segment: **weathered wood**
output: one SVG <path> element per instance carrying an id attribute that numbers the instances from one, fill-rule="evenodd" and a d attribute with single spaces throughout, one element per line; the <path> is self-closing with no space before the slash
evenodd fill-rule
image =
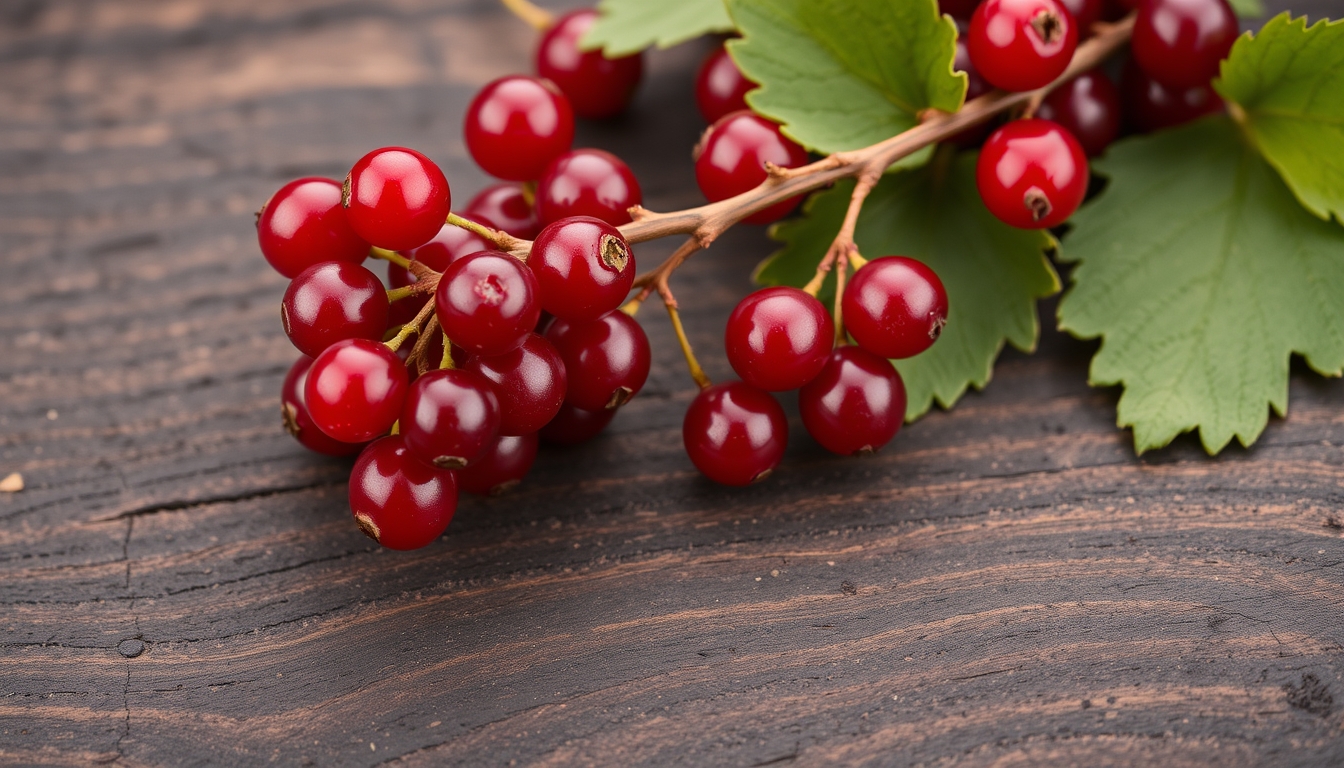
<path id="1" fill-rule="evenodd" d="M 546 452 L 524 487 L 506 498 L 466 501 L 444 539 L 414 554 L 378 551 L 350 523 L 343 493 L 348 463 L 306 455 L 278 426 L 275 391 L 293 356 L 275 311 L 285 283 L 257 255 L 249 214 L 285 179 L 302 174 L 342 175 L 354 158 L 379 144 L 415 145 L 444 164 L 461 201 L 486 182 L 460 144 L 460 114 L 480 83 L 527 66 L 530 32 L 485 0 L 372 4 L 331 0 L 99 3 L 34 0 L 0 5 L 0 475 L 21 471 L 28 488 L 0 500 L 0 759 L 8 763 L 413 764 L 909 764 L 1326 764 L 1344 762 L 1344 509 L 1344 384 L 1296 372 L 1288 418 L 1273 421 L 1258 446 L 1206 459 L 1192 439 L 1138 460 L 1113 422 L 1116 392 L 1086 388 L 1088 345 L 1048 331 L 1036 356 L 1006 352 L 989 389 L 907 428 L 887 452 L 860 461 L 830 457 L 795 427 L 784 469 L 764 485 L 730 491 L 699 478 L 681 451 L 678 426 L 693 390 L 659 309 L 641 316 L 656 351 L 651 383 L 599 440 L 572 450 Z M 580 144 L 609 147 L 632 162 L 652 208 L 675 209 L 698 201 L 687 153 L 702 127 L 690 101 L 689 76 L 704 48 L 691 45 L 655 54 L 634 112 L 612 125 L 583 125 Z M 673 281 L 710 376 L 723 377 L 722 323 L 770 245 L 758 229 L 740 228 L 692 261 Z M 637 257 L 652 264 L 675 244 L 642 245 Z"/>

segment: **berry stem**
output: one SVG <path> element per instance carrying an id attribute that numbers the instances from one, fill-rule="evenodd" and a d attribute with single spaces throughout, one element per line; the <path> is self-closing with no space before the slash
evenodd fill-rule
<path id="1" fill-rule="evenodd" d="M 530 246 L 530 242 L 516 238 L 502 231 L 498 231 L 452 213 L 447 216 L 447 223 L 467 230 L 494 244 L 499 250 L 511 253 L 525 262 L 529 248 L 521 248 L 522 245 Z"/>
<path id="2" fill-rule="evenodd" d="M 372 257 L 385 260 L 407 269 L 410 268 L 411 261 L 400 254 L 394 251 L 374 246 L 371 246 L 369 255 Z"/>
<path id="3" fill-rule="evenodd" d="M 659 293 L 668 312 L 674 332 L 677 338 L 688 367 L 691 376 L 702 391 L 710 387 L 711 383 L 695 356 L 681 321 L 679 314 L 677 301 L 664 282 L 659 285 Z"/>
<path id="4" fill-rule="evenodd" d="M 397 288 L 389 289 L 386 292 L 389 303 L 398 301 L 416 295 L 429 292 L 426 286 L 418 282 L 410 285 Z"/>
<path id="5" fill-rule="evenodd" d="M 451 342 L 446 333 L 442 333 L 443 348 L 443 352 L 440 363 L 440 369 L 453 369 L 455 366 L 451 353 L 452 349 Z"/>
<path id="6" fill-rule="evenodd" d="M 417 375 L 422 374 L 430 369 L 430 361 L 426 359 L 431 341 L 441 331 L 437 315 L 429 317 L 428 322 L 418 338 L 406 362 L 408 368 L 414 365 Z"/>
<path id="7" fill-rule="evenodd" d="M 554 16 L 548 11 L 535 5 L 527 0 L 499 0 L 505 7 L 518 18 L 538 31 L 545 31 L 554 25 Z"/>
<path id="8" fill-rule="evenodd" d="M 407 338 L 414 333 L 418 332 L 428 318 L 437 324 L 437 320 L 434 316 L 435 303 L 431 301 L 426 304 L 411 321 L 402 326 L 401 330 L 391 339 L 384 343 L 393 352 L 397 351 Z"/>

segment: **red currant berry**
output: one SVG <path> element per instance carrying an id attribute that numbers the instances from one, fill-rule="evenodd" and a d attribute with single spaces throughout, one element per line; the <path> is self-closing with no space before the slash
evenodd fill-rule
<path id="1" fill-rule="evenodd" d="M 1173 90 L 1152 79 L 1131 59 L 1126 62 L 1121 79 L 1121 93 L 1126 119 L 1134 130 L 1145 133 L 1176 126 L 1206 115 L 1221 112 L 1224 108 L 1224 101 L 1208 84 L 1185 90 Z"/>
<path id="2" fill-rule="evenodd" d="M 843 455 L 876 452 L 896 435 L 902 424 L 906 410 L 906 394 L 900 375 L 888 360 L 855 346 L 841 346 L 832 352 L 820 374 L 799 390 L 799 408 L 805 428 L 826 450 Z"/>
<path id="3" fill-rule="evenodd" d="M 410 149 L 392 147 L 372 151 L 356 163 L 346 178 L 343 202 L 350 224 L 361 237 L 378 246 L 394 250 L 413 248 L 429 241 L 440 229 L 450 209 L 450 189 L 442 171 L 425 155 Z"/>
<path id="4" fill-rule="evenodd" d="M 337 340 L 356 338 L 381 340 L 388 325 L 389 304 L 385 290 L 377 276 L 363 266 L 346 262 L 326 262 L 308 268 L 291 282 L 284 295 L 281 307 L 282 324 L 287 335 L 297 348 L 306 355 L 316 356 Z"/>
<path id="5" fill-rule="evenodd" d="M 979 4 L 981 0 L 939 0 L 938 5 L 939 11 L 961 21 L 969 21 L 976 8 Z"/>
<path id="6" fill-rule="evenodd" d="M 726 326 L 725 341 L 727 357 L 734 370 L 748 385 L 769 391 L 784 391 L 798 388 L 816 376 L 825 364 L 835 336 L 834 324 L 825 307 L 814 297 L 794 287 L 772 287 L 757 291 L 743 299 L 732 312 Z"/>
<path id="7" fill-rule="evenodd" d="M 744 486 L 767 478 L 782 460 L 787 444 L 787 421 L 783 410 L 771 395 L 739 381 L 731 381 L 705 389 L 693 400 L 683 421 L 683 438 L 686 451 L 697 469 L 712 480 L 726 485 Z"/>
<path id="8" fill-rule="evenodd" d="M 631 222 L 629 208 L 642 203 L 642 194 L 637 180 L 627 165 L 611 153 L 595 149 L 579 149 L 564 154 L 549 165 L 537 186 L 536 211 L 542 224 L 547 225 L 565 218 L 583 216 L 596 218 L 615 226 Z"/>
<path id="9" fill-rule="evenodd" d="M 364 339 L 347 339 L 331 345 L 316 358 L 309 371 L 304 394 L 313 422 L 326 434 L 343 442 L 364 442 L 385 433 L 399 416 L 408 386 L 407 372 L 400 358 L 384 344 Z"/>
<path id="10" fill-rule="evenodd" d="M 616 409 L 592 411 L 578 409 L 566 403 L 561 408 L 555 417 L 538 433 L 540 438 L 547 442 L 560 445 L 572 445 L 588 441 L 602 432 L 615 416 Z"/>
<path id="11" fill-rule="evenodd" d="M 303 354 L 292 366 L 283 382 L 281 396 L 281 408 L 284 427 L 301 445 L 315 452 L 332 456 L 347 456 L 359 452 L 363 446 L 359 443 L 345 443 L 329 437 L 314 424 L 307 408 L 304 392 L 308 371 L 314 359 Z"/>
<path id="12" fill-rule="evenodd" d="M 492 386 L 480 375 L 470 371 L 448 369 L 430 371 L 421 376 L 411 385 L 401 412 L 399 426 L 409 451 L 417 458 L 442 469 L 459 469 L 466 466 L 484 451 L 497 436 L 500 419 L 500 404 Z"/>
<path id="13" fill-rule="evenodd" d="M 945 288 L 933 270 L 915 259 L 899 256 L 887 256 L 870 261 L 855 273 L 846 287 L 841 304 L 846 329 L 860 347 L 885 358 L 907 358 L 923 352 L 936 341 L 946 323 L 948 304 Z"/>
<path id="14" fill-rule="evenodd" d="M 1057 78 L 1067 68 L 1077 44 L 1077 30 L 1074 20 L 1057 0 L 983 0 L 972 16 L 968 36 L 968 48 L 970 56 L 981 76 L 996 87 L 1010 91 L 1029 91 L 1045 86 Z"/>
<path id="15" fill-rule="evenodd" d="M 1055 227 L 1067 220 L 1083 201 L 1089 183 L 1089 169 L 1084 151 L 1076 138 L 1056 123 L 1041 119 L 1024 119 L 1010 122 L 997 129 L 985 143 L 977 162 L 977 187 L 986 206 L 996 217 L 1011 226 L 1028 229 Z"/>
<path id="16" fill-rule="evenodd" d="M 488 357 L 474 356 L 468 358 L 462 368 L 479 374 L 492 384 L 501 404 L 500 434 L 508 436 L 524 435 L 535 432 L 543 427 L 555 417 L 565 399 L 567 380 L 563 361 L 553 345 L 543 337 L 533 333 L 516 349 L 502 355 Z"/>
<path id="17" fill-rule="evenodd" d="M 806 164 L 809 158 L 803 148 L 781 134 L 778 125 L 748 111 L 741 111 L 724 116 L 711 126 L 697 150 L 695 168 L 698 185 L 708 200 L 714 202 L 738 195 L 763 183 L 768 176 L 764 163 L 770 162 L 782 168 L 794 168 Z M 768 224 L 786 216 L 802 201 L 802 195 L 775 204 L 742 220 L 749 224 Z"/>
<path id="18" fill-rule="evenodd" d="M 971 60 L 964 40 L 959 37 L 956 42 L 956 48 L 953 66 L 954 70 L 966 73 L 968 85 L 964 101 L 968 102 L 994 89 L 979 74 Z M 978 147 L 995 127 L 990 120 L 980 124 L 969 127 L 950 137 L 948 141 L 963 149 Z"/>
<path id="19" fill-rule="evenodd" d="M 457 483 L 454 472 L 424 464 L 409 453 L 402 435 L 394 435 L 377 440 L 364 449 L 352 470 L 349 485 L 349 503 L 356 522 L 363 532 L 383 546 L 395 550 L 414 550 L 430 544 L 442 534 L 453 517 L 458 501 Z"/>
<path id="20" fill-rule="evenodd" d="M 628 243 L 618 230 L 606 222 L 590 217 L 572 217 L 555 222 L 544 228 L 533 243 L 528 262 L 540 288 L 542 308 L 556 317 L 574 321 L 595 319 L 619 307 L 630 292 L 635 276 L 635 259 Z"/>
<path id="21" fill-rule="evenodd" d="M 487 187 L 471 199 L 464 213 L 465 217 L 480 222 L 491 222 L 492 226 L 520 239 L 534 240 L 540 228 L 533 206 L 526 197 L 521 186 L 515 183 L 502 183 Z"/>
<path id="22" fill-rule="evenodd" d="M 459 488 L 464 491 L 479 495 L 497 496 L 520 484 L 533 465 L 538 451 L 539 438 L 534 432 L 520 436 L 505 436 L 497 438 L 470 466 L 456 473 Z"/>
<path id="23" fill-rule="evenodd" d="M 1093 25 L 1100 20 L 1104 9 L 1105 0 L 1059 0 L 1060 4 L 1068 11 L 1074 22 L 1079 42 L 1091 37 Z"/>
<path id="24" fill-rule="evenodd" d="M 1098 70 L 1091 70 L 1063 84 L 1049 94 L 1037 110 L 1036 116 L 1059 124 L 1078 140 L 1088 157 L 1099 156 L 1119 135 L 1121 128 L 1120 92 L 1107 76 Z"/>
<path id="25" fill-rule="evenodd" d="M 322 178 L 301 178 L 285 185 L 273 195 L 258 213 L 256 222 L 259 244 L 264 256 L 276 271 L 291 279 L 312 265 L 328 261 L 339 261 L 359 264 L 368 256 L 369 243 L 359 237 L 351 227 L 341 204 L 342 192 L 339 182 Z"/>
<path id="26" fill-rule="evenodd" d="M 744 96 L 757 86 L 745 77 L 730 56 L 725 47 L 721 45 L 713 50 L 703 61 L 698 71 L 695 86 L 695 97 L 699 109 L 706 121 L 711 124 L 730 113 L 749 109 Z"/>
<path id="27" fill-rule="evenodd" d="M 563 15 L 542 35 L 535 57 L 536 70 L 539 76 L 553 81 L 567 97 L 575 115 L 589 119 L 606 119 L 621 113 L 629 103 L 642 77 L 643 71 L 642 53 L 609 59 L 599 50 L 585 51 L 580 48 L 581 39 L 599 15 L 594 9 L 582 9 Z"/>
<path id="28" fill-rule="evenodd" d="M 443 272 L 453 262 L 470 254 L 491 249 L 493 245 L 472 231 L 450 224 L 444 223 L 432 239 L 420 246 L 402 251 L 403 256 L 423 264 L 438 272 Z M 407 285 L 414 282 L 414 276 L 407 275 L 407 282 L 402 282 L 398 285 Z M 402 274 L 406 274 L 406 270 L 398 267 Z M 492 227 L 489 221 L 480 222 Z M 389 277 L 394 273 L 389 269 Z M 398 266 L 389 262 L 390 266 Z"/>
<path id="29" fill-rule="evenodd" d="M 452 263 L 442 275 L 435 294 L 437 316 L 442 327 L 455 346 L 461 346 L 470 353 L 486 355 L 503 354 L 520 346 L 535 327 L 540 311 L 537 282 L 530 269 L 516 258 L 498 251 L 485 251 L 469 255 Z"/>
<path id="30" fill-rule="evenodd" d="M 574 133 L 574 117 L 569 102 L 551 82 L 523 76 L 510 76 L 495 80 L 480 91 L 470 104 L 466 114 L 464 132 L 467 148 L 479 166 L 492 175 L 511 181 L 529 181 L 538 179 L 548 164 L 570 148 Z"/>
<path id="31" fill-rule="evenodd" d="M 1206 85 L 1219 73 L 1220 63 L 1228 54 L 1239 33 L 1236 16 L 1226 0 L 1144 0 L 1139 6 L 1131 41 L 1131 53 L 1138 65 L 1151 77 L 1175 92 Z"/>
<path id="32" fill-rule="evenodd" d="M 651 364 L 651 354 L 647 338 L 639 323 L 623 312 L 615 311 L 593 321 L 572 322 L 557 318 L 546 331 L 545 336 L 554 346 L 563 362 L 567 384 L 566 403 L 584 410 L 613 410 L 625 404 L 638 393 L 647 379 Z"/>

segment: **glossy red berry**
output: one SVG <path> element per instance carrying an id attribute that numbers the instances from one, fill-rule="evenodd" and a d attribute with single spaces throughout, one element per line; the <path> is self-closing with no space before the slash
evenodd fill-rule
<path id="1" fill-rule="evenodd" d="M 351 226 L 360 236 L 374 245 L 393 250 L 412 248 L 427 242 L 438 233 L 450 209 L 450 189 L 442 171 L 426 156 L 414 150 L 396 147 L 388 147 L 370 152 L 356 163 L 346 178 L 343 202 Z"/>
<path id="2" fill-rule="evenodd" d="M 553 81 L 568 99 L 575 115 L 589 119 L 605 119 L 619 114 L 627 107 L 642 77 L 643 71 L 642 53 L 613 58 L 606 58 L 600 50 L 586 51 L 580 48 L 581 39 L 599 15 L 594 9 L 580 9 L 559 17 L 553 26 L 543 33 L 535 57 L 537 75 Z"/>
<path id="3" fill-rule="evenodd" d="M 346 262 L 327 262 L 310 267 L 295 278 L 286 289 L 281 306 L 281 319 L 286 334 L 302 353 L 315 357 L 337 340 L 355 338 L 381 340 L 388 325 L 389 304 L 385 289 L 377 276 L 363 266 Z"/>
<path id="4" fill-rule="evenodd" d="M 695 96 L 698 108 L 705 120 L 711 124 L 730 113 L 749 109 L 744 96 L 757 86 L 745 77 L 732 59 L 725 47 L 721 45 L 710 52 L 703 61 L 697 73 L 695 85 Z"/>
<path id="5" fill-rule="evenodd" d="M 595 319 L 619 307 L 629 294 L 635 278 L 635 259 L 629 244 L 617 229 L 606 222 L 590 217 L 572 217 L 549 224 L 535 239 L 527 262 L 538 282 L 542 308 L 556 317 L 576 321 Z"/>
<path id="6" fill-rule="evenodd" d="M 1239 33 L 1236 15 L 1226 0 L 1145 0 L 1139 5 L 1131 40 L 1131 53 L 1138 65 L 1151 77 L 1175 92 L 1206 85 L 1218 74 L 1221 60 L 1227 56 Z"/>
<path id="7" fill-rule="evenodd" d="M 818 374 L 826 361 L 835 337 L 834 323 L 825 307 L 814 297 L 796 288 L 780 286 L 762 289 L 747 296 L 733 310 L 726 325 L 725 342 L 727 357 L 735 372 L 749 385 L 769 391 L 782 391 L 799 388 Z"/>
<path id="8" fill-rule="evenodd" d="M 768 174 L 765 168 L 767 161 L 783 168 L 794 168 L 807 164 L 807 154 L 803 148 L 781 134 L 778 125 L 748 111 L 731 113 L 721 118 L 709 129 L 697 151 L 695 168 L 698 185 L 708 200 L 714 202 L 738 195 L 756 187 L 766 180 Z M 744 219 L 747 224 L 767 224 L 786 216 L 802 201 L 802 195 L 773 205 Z"/>
<path id="9" fill-rule="evenodd" d="M 996 87 L 1010 91 L 1029 91 L 1047 85 L 1063 73 L 1072 57 L 1077 43 L 1077 29 L 1073 18 L 1057 0 L 983 0 L 972 16 L 967 37 L 969 54 L 981 76 Z"/>
<path id="10" fill-rule="evenodd" d="M 1119 90 L 1106 75 L 1097 69 L 1084 73 L 1058 87 L 1046 97 L 1036 112 L 1037 117 L 1058 123 L 1078 140 L 1088 158 L 1098 156 L 1119 136 L 1121 128 L 1121 103 Z"/>
<path id="11" fill-rule="evenodd" d="M 885 358 L 907 358 L 923 352 L 936 341 L 946 323 L 948 304 L 945 288 L 936 274 L 922 262 L 904 256 L 887 256 L 870 261 L 855 273 L 846 287 L 842 300 L 842 313 L 847 330 L 859 346 Z"/>
<path id="12" fill-rule="evenodd" d="M 308 371 L 314 359 L 303 354 L 291 367 L 283 382 L 281 394 L 281 409 L 283 424 L 287 432 L 305 447 L 318 453 L 333 456 L 346 456 L 355 454 L 363 447 L 362 443 L 346 443 L 333 439 L 320 430 L 313 422 L 307 407 L 304 392 Z"/>
<path id="13" fill-rule="evenodd" d="M 1056 123 L 1041 119 L 1014 120 L 997 129 L 986 141 L 977 162 L 977 187 L 987 208 L 998 218 L 1011 226 L 1028 229 L 1054 227 L 1066 221 L 1083 201 L 1088 186 L 1089 172 L 1086 156 L 1077 139 Z"/>
<path id="14" fill-rule="evenodd" d="M 605 429 L 615 416 L 617 409 L 589 411 L 576 408 L 566 403 L 561 408 L 555 417 L 538 433 L 540 438 L 547 442 L 560 445 L 572 445 L 584 442 L 595 437 Z"/>
<path id="15" fill-rule="evenodd" d="M 485 188 L 472 198 L 463 214 L 467 218 L 482 222 L 490 222 L 492 226 L 520 239 L 533 240 L 541 229 L 533 205 L 528 200 L 519 184 L 513 183 L 500 183 Z"/>
<path id="16" fill-rule="evenodd" d="M 876 452 L 891 440 L 900 429 L 906 412 L 906 393 L 900 375 L 888 360 L 856 346 L 841 346 L 832 352 L 820 374 L 799 390 L 799 409 L 805 428 L 825 449 L 841 455 Z"/>
<path id="17" fill-rule="evenodd" d="M 500 437 L 493 441 L 471 465 L 457 472 L 457 479 L 460 490 L 479 495 L 497 496 L 515 487 L 522 481 L 533 465 L 538 451 L 539 438 L 534 432 L 525 435 Z"/>
<path id="18" fill-rule="evenodd" d="M 494 355 L 503 354 L 521 345 L 537 324 L 540 309 L 537 299 L 537 281 L 529 268 L 516 258 L 498 251 L 485 251 L 469 255 L 452 263 L 442 275 L 435 294 L 436 312 L 440 324 L 454 345 L 475 354 Z"/>
<path id="19" fill-rule="evenodd" d="M 439 537 L 448 526 L 456 509 L 458 497 L 455 473 L 422 463 L 411 455 L 402 436 L 394 435 L 377 440 L 364 449 L 351 472 L 348 495 L 352 513 L 360 530 L 386 548 L 397 550 L 411 550 L 426 546 Z"/>
<path id="20" fill-rule="evenodd" d="M 703 390 L 691 403 L 683 421 L 683 441 L 689 457 L 700 472 L 716 482 L 733 486 L 744 486 L 768 477 L 780 463 L 787 445 L 787 421 L 783 410 L 770 394 L 739 381 L 729 381 Z"/>
<path id="21" fill-rule="evenodd" d="M 454 261 L 467 255 L 492 248 L 490 243 L 469 230 L 445 223 L 433 239 L 421 246 L 403 251 L 402 255 L 419 262 L 438 272 L 442 273 Z M 389 320 L 389 326 L 399 326 L 411 320 L 432 297 L 427 293 L 398 300 L 392 304 Z M 406 269 L 389 261 L 387 270 L 389 287 L 395 288 L 407 286 L 416 282 L 416 277 Z"/>
<path id="22" fill-rule="evenodd" d="M 596 149 L 578 149 L 564 154 L 550 164 L 538 183 L 535 205 L 541 224 L 547 225 L 565 218 L 583 216 L 596 218 L 615 226 L 631 222 L 629 208 L 642 203 L 642 195 L 638 181 L 627 165 L 611 153 Z"/>
<path id="23" fill-rule="evenodd" d="M 545 338 L 553 344 L 563 363 L 566 374 L 567 388 L 565 402 L 583 410 L 612 410 L 625 404 L 639 392 L 647 379 L 651 363 L 650 349 L 646 335 L 638 322 L 623 312 L 615 311 L 593 321 L 572 322 L 557 318 L 545 332 Z"/>
<path id="24" fill-rule="evenodd" d="M 433 370 L 422 375 L 410 386 L 399 420 L 399 428 L 408 449 L 418 459 L 442 469 L 460 469 L 476 459 L 497 436 L 500 419 L 500 404 L 491 384 L 476 372 L 454 369 Z"/>
<path id="25" fill-rule="evenodd" d="M 309 371 L 304 394 L 313 422 L 327 435 L 344 442 L 364 442 L 385 433 L 399 416 L 408 386 L 407 372 L 400 358 L 383 343 L 362 339 L 349 339 L 334 343 L 315 359 Z"/>
<path id="26" fill-rule="evenodd" d="M 959 37 L 956 42 L 956 47 L 953 67 L 955 71 L 964 72 L 967 76 L 967 89 L 964 99 L 966 103 L 994 89 L 981 77 L 970 58 L 964 39 Z M 966 128 L 949 138 L 948 141 L 963 149 L 967 149 L 979 146 L 994 128 L 994 121 L 987 121 L 980 124 Z"/>
<path id="27" fill-rule="evenodd" d="M 359 264 L 368 256 L 369 243 L 359 237 L 351 227 L 341 204 L 342 190 L 340 183 L 329 179 L 308 177 L 289 182 L 274 194 L 258 213 L 256 222 L 259 245 L 264 256 L 274 269 L 287 278 L 293 278 L 312 265 L 330 260 Z"/>
<path id="28" fill-rule="evenodd" d="M 1220 112 L 1224 109 L 1224 101 L 1208 84 L 1184 90 L 1173 90 L 1152 79 L 1131 60 L 1126 61 L 1121 80 L 1121 94 L 1126 120 L 1135 131 L 1145 133 L 1176 126 L 1203 116 Z"/>
<path id="29" fill-rule="evenodd" d="M 516 350 L 497 356 L 471 356 L 461 367 L 479 374 L 492 384 L 501 406 L 499 433 L 503 435 L 524 435 L 538 431 L 555 417 L 564 401 L 567 388 L 567 381 L 564 363 L 554 346 L 542 336 L 532 333 Z"/>
<path id="30" fill-rule="evenodd" d="M 509 76 L 492 81 L 478 93 L 469 106 L 465 118 L 464 137 L 469 152 L 481 168 L 492 175 L 511 181 L 530 181 L 538 179 L 548 164 L 570 148 L 574 133 L 574 116 L 567 98 L 551 82 L 524 76 Z"/>
<path id="31" fill-rule="evenodd" d="M 1105 0 L 1059 0 L 1060 4 L 1068 11 L 1074 22 L 1079 42 L 1091 37 L 1093 25 L 1100 20 L 1105 9 Z"/>

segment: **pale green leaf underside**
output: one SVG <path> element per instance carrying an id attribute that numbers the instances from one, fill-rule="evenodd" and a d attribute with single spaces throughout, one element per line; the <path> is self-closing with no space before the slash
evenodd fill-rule
<path id="1" fill-rule="evenodd" d="M 584 48 L 602 48 L 608 56 L 628 55 L 655 45 L 660 48 L 667 48 L 708 33 L 732 31 L 734 27 L 722 0 L 602 0 L 597 4 L 600 16 L 582 40 Z"/>
<path id="2" fill-rule="evenodd" d="M 995 219 L 981 203 L 974 181 L 975 153 L 962 153 L 943 168 L 938 164 L 887 175 L 868 197 L 855 230 L 859 250 L 869 259 L 887 255 L 908 255 L 929 264 L 942 279 L 949 297 L 949 320 L 939 340 L 923 354 L 896 362 L 908 392 L 907 420 L 924 415 L 935 400 L 944 408 L 951 407 L 970 386 L 982 389 L 990 380 L 993 363 L 1006 340 L 1022 350 L 1033 350 L 1038 334 L 1036 300 L 1059 291 L 1059 281 L 1044 254 L 1054 241 L 1045 232 L 1014 229 Z M 849 180 L 813 197 L 803 218 L 779 224 L 772 234 L 786 245 L 759 269 L 757 278 L 765 284 L 805 285 L 838 229 L 854 185 Z"/>
<path id="3" fill-rule="evenodd" d="M 1117 423 L 1133 428 L 1138 452 L 1163 446 L 1180 434 L 1197 428 L 1206 451 L 1216 454 L 1234 438 L 1249 446 L 1267 425 L 1269 405 L 1280 415 L 1286 412 L 1290 354 L 1297 351 L 1318 372 L 1338 376 L 1344 363 L 1344 228 L 1312 216 L 1298 204 L 1279 176 L 1240 138 L 1232 121 L 1220 115 L 1169 131 L 1116 143 L 1096 166 L 1111 181 L 1101 198 L 1074 216 L 1076 231 L 1067 239 L 1067 260 L 1079 262 L 1059 310 L 1060 326 L 1081 338 L 1101 337 L 1104 342 L 1092 362 L 1090 376 L 1093 385 L 1124 385 Z"/>
<path id="4" fill-rule="evenodd" d="M 1308 29 L 1305 18 L 1291 19 L 1286 12 L 1270 20 L 1257 35 L 1239 37 L 1214 86 L 1224 98 L 1239 105 L 1245 115 L 1244 126 L 1266 159 L 1278 170 L 1303 205 L 1320 217 L 1344 219 L 1344 21 L 1315 23 Z"/>

